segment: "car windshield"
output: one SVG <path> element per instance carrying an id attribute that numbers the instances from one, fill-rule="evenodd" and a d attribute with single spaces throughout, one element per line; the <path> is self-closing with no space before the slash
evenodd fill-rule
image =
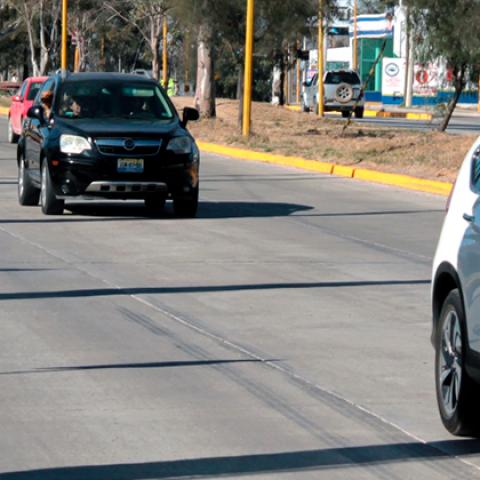
<path id="1" fill-rule="evenodd" d="M 90 118 L 104 118 L 117 117 L 129 119 L 150 120 L 170 120 L 174 118 L 173 112 L 168 102 L 160 89 L 157 85 L 142 82 L 108 81 L 81 81 L 67 82 L 62 85 L 56 105 L 56 114 L 63 118 L 75 119 Z"/>
<path id="2" fill-rule="evenodd" d="M 43 83 L 41 82 L 32 82 L 27 96 L 27 100 L 32 101 L 34 100 Z"/>
<path id="3" fill-rule="evenodd" d="M 337 85 L 341 83 L 354 84 L 359 84 L 360 80 L 357 74 L 353 72 L 329 72 L 326 77 L 325 83 L 330 84 Z"/>

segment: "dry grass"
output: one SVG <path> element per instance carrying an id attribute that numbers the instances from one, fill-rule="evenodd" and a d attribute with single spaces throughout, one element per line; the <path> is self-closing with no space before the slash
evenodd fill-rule
<path id="1" fill-rule="evenodd" d="M 198 140 L 232 146 L 245 147 L 258 151 L 283 154 L 347 165 L 405 174 L 434 180 L 453 181 L 463 158 L 477 136 L 471 135 L 453 135 L 436 132 L 423 132 L 363 125 L 353 123 L 343 137 L 342 132 L 344 121 L 327 119 L 321 120 L 314 115 L 291 111 L 262 103 L 254 103 L 252 121 L 253 134 L 248 141 L 241 136 L 237 123 L 238 105 L 236 101 L 220 99 L 217 103 L 217 119 L 205 120 L 188 125 L 192 133 Z M 178 97 L 173 100 L 179 110 L 192 104 L 192 99 Z"/>

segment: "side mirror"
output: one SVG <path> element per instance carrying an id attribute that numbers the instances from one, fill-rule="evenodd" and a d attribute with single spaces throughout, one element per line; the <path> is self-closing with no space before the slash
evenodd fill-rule
<path id="1" fill-rule="evenodd" d="M 303 88 L 304 87 L 308 87 L 309 86 L 308 81 L 307 83 L 306 81 L 302 83 Z"/>
<path id="2" fill-rule="evenodd" d="M 14 95 L 12 98 L 12 102 L 21 102 L 22 100 L 20 96 L 18 95 Z"/>
<path id="3" fill-rule="evenodd" d="M 45 120 L 45 114 L 44 110 L 42 106 L 37 105 L 35 106 L 30 107 L 27 113 L 27 117 L 31 119 L 36 119 L 42 122 L 46 121 Z"/>
<path id="4" fill-rule="evenodd" d="M 199 120 L 200 116 L 200 115 L 197 109 L 188 107 L 184 107 L 183 114 L 182 125 L 185 127 L 189 121 L 195 121 Z"/>

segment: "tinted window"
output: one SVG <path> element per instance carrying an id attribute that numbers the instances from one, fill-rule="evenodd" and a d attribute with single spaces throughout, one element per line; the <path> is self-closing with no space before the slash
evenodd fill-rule
<path id="1" fill-rule="evenodd" d="M 35 98 L 35 103 L 39 103 L 41 97 L 44 92 L 49 91 L 53 91 L 55 83 L 53 78 L 50 78 L 40 87 Z"/>
<path id="2" fill-rule="evenodd" d="M 34 82 L 32 83 L 31 84 L 30 89 L 28 93 L 27 100 L 34 100 L 36 96 L 42 85 L 42 82 Z"/>
<path id="3" fill-rule="evenodd" d="M 27 84 L 27 81 L 25 81 L 22 86 L 18 93 L 19 97 L 23 99 L 23 97 L 24 97 Z"/>
<path id="4" fill-rule="evenodd" d="M 479 148 L 474 152 L 472 162 L 472 184 L 476 191 L 480 190 L 480 148 Z"/>
<path id="5" fill-rule="evenodd" d="M 83 81 L 65 82 L 60 90 L 56 107 L 56 113 L 65 118 L 105 118 L 116 117 L 143 120 L 170 120 L 174 118 L 174 114 L 167 100 L 160 89 L 156 84 L 131 81 Z"/>
<path id="6" fill-rule="evenodd" d="M 341 83 L 354 84 L 360 84 L 360 80 L 357 74 L 353 72 L 329 72 L 326 77 L 325 83 L 330 84 L 337 85 Z"/>

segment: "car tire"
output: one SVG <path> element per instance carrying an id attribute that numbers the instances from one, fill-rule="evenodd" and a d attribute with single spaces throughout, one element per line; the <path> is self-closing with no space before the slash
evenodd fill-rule
<path id="1" fill-rule="evenodd" d="M 165 207 L 166 200 L 165 196 L 153 195 L 149 196 L 144 199 L 145 207 L 149 213 L 156 214 L 162 213 Z"/>
<path id="2" fill-rule="evenodd" d="M 440 316 L 435 337 L 435 377 L 437 402 L 442 422 L 448 431 L 454 435 L 480 437 L 480 419 L 478 413 L 478 403 L 480 399 L 480 386 L 469 376 L 465 366 L 465 355 L 467 345 L 465 315 L 459 289 L 451 291 L 444 303 Z"/>
<path id="3" fill-rule="evenodd" d="M 342 117 L 345 118 L 349 118 L 350 116 L 350 112 L 348 111 L 341 111 Z"/>
<path id="4" fill-rule="evenodd" d="M 310 112 L 310 108 L 304 103 L 302 103 L 302 110 L 303 112 L 308 113 Z"/>
<path id="5" fill-rule="evenodd" d="M 19 135 L 15 134 L 15 133 L 9 117 L 7 131 L 8 142 L 12 144 L 16 144 L 17 143 L 19 139 Z"/>
<path id="6" fill-rule="evenodd" d="M 28 173 L 25 168 L 25 161 L 22 154 L 19 160 L 18 169 L 18 188 L 17 186 L 19 204 L 23 206 L 34 206 L 38 205 L 40 194 L 40 190 L 34 186 Z"/>
<path id="7" fill-rule="evenodd" d="M 177 217 L 186 218 L 194 218 L 197 214 L 199 199 L 199 191 L 198 186 L 193 193 L 187 196 L 174 196 L 173 201 L 174 212 Z"/>
<path id="8" fill-rule="evenodd" d="M 359 119 L 362 119 L 364 116 L 364 108 L 362 107 L 357 107 L 355 110 L 355 117 Z"/>
<path id="9" fill-rule="evenodd" d="M 42 212 L 46 215 L 62 215 L 64 210 L 64 200 L 57 199 L 53 189 L 52 182 L 50 174 L 48 167 L 48 163 L 45 159 L 42 163 L 41 174 L 41 185 L 40 200 Z"/>

